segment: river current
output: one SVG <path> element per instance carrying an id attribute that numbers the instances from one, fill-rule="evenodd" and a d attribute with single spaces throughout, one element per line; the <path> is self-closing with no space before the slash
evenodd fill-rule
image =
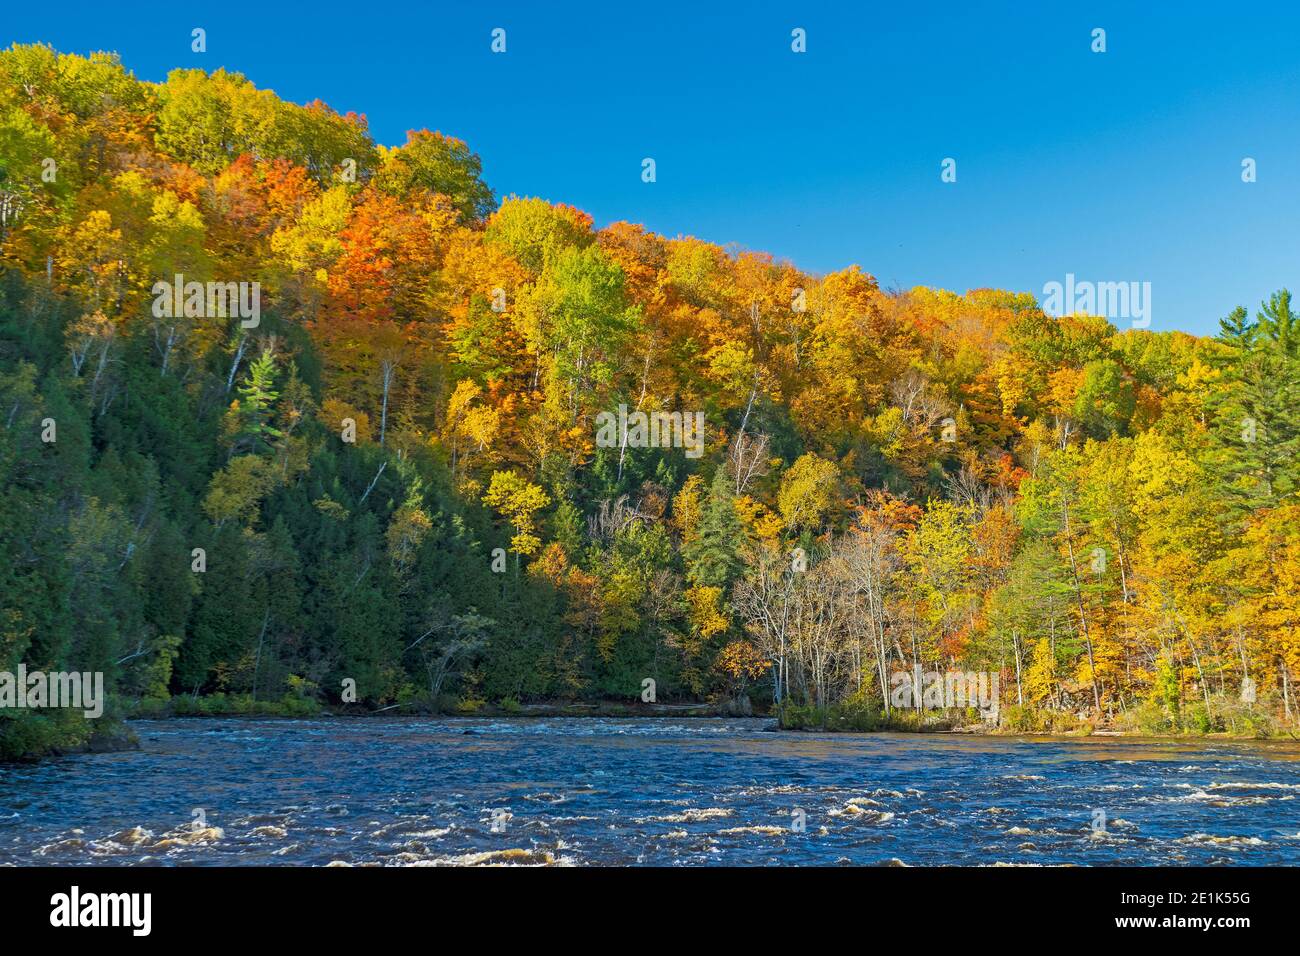
<path id="1" fill-rule="evenodd" d="M 134 721 L 140 751 L 56 758 L 32 765 L 0 765 L 0 865 L 439 865 L 472 864 L 553 865 L 1300 865 L 1300 743 L 1100 738 L 997 738 L 944 735 L 774 733 L 766 719 L 603 719 L 599 718 L 230 720 Z"/>

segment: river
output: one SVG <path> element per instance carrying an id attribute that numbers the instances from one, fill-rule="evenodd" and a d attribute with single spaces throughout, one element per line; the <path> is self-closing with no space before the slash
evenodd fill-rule
<path id="1" fill-rule="evenodd" d="M 1300 743 L 1098 738 L 997 738 L 942 735 L 772 733 L 761 719 L 373 719 L 301 720 L 192 719 L 133 722 L 142 747 L 134 752 L 62 757 L 31 765 L 0 765 L 0 864 L 270 864 L 819 865 L 1174 864 L 1296 865 L 1300 854 Z"/>

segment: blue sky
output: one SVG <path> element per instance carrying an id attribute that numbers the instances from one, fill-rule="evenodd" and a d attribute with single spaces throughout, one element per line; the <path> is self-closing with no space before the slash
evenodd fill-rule
<path id="1" fill-rule="evenodd" d="M 378 142 L 402 142 L 406 129 L 427 127 L 463 137 L 483 158 L 485 177 L 498 194 L 537 195 L 578 205 L 600 224 L 627 218 L 669 236 L 684 234 L 765 251 L 819 273 L 858 263 L 887 287 L 1006 288 L 1038 294 L 1052 280 L 1149 281 L 1153 328 L 1209 333 L 1237 303 L 1253 308 L 1279 286 L 1296 286 L 1300 255 L 1300 7 L 1294 4 L 1126 3 L 680 3 L 334 3 L 282 5 L 228 0 L 219 3 L 9 4 L 0 18 L 0 43 L 46 41 L 62 51 L 114 50 L 141 79 L 160 80 L 175 67 L 231 68 L 292 101 L 323 99 L 339 110 L 365 112 Z M 957 160 L 957 183 L 941 183 L 939 166 L 946 156 Z M 190 52 L 190 29 L 207 29 L 208 53 Z M 490 32 L 507 30 L 507 54 L 490 53 Z M 807 30 L 807 54 L 791 53 L 790 32 Z M 1241 182 L 1242 158 L 1257 160 L 1258 182 Z M 1107 53 L 1091 53 L 1091 30 L 1106 29 Z M 642 158 L 656 159 L 657 183 L 641 182 Z"/>

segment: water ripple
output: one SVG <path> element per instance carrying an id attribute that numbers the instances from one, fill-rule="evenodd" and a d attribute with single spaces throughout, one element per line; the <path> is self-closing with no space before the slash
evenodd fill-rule
<path id="1" fill-rule="evenodd" d="M 1300 864 L 1300 747 L 1292 743 L 1159 740 L 770 733 L 766 720 L 536 718 L 532 719 L 188 720 L 136 722 L 143 748 L 133 753 L 72 756 L 29 766 L 0 766 L 0 864 L 135 865 L 286 864 L 361 866 L 505 865 L 829 865 Z"/>

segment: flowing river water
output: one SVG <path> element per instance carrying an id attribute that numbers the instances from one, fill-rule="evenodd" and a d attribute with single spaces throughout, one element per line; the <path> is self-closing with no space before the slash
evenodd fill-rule
<path id="1" fill-rule="evenodd" d="M 1108 738 L 997 738 L 942 735 L 773 733 L 763 719 L 604 719 L 600 718 L 268 720 L 230 718 L 134 722 L 139 751 L 57 758 L 32 765 L 0 765 L 0 865 L 352 864 L 361 865 L 517 864 L 714 865 L 1300 864 L 1300 743 Z"/>

